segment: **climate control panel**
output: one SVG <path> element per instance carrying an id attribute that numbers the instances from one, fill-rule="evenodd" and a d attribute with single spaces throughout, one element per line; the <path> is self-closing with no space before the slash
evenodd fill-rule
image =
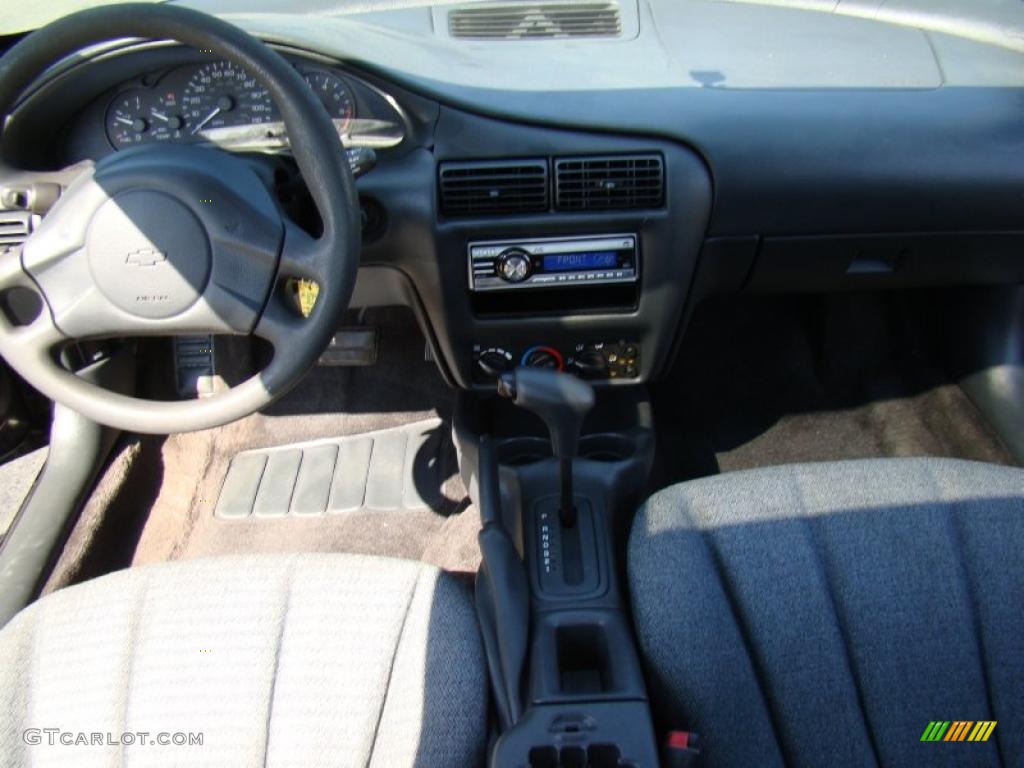
<path id="1" fill-rule="evenodd" d="M 589 380 L 627 380 L 640 378 L 640 344 L 625 340 L 615 341 L 580 342 L 570 346 L 560 345 L 538 344 L 517 348 L 494 345 L 476 344 L 473 349 L 474 377 L 477 382 L 489 382 L 495 380 L 503 373 L 518 367 L 544 368 L 567 372 Z"/>

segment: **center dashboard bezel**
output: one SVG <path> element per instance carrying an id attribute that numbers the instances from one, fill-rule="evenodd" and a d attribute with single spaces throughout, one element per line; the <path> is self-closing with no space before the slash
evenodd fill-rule
<path id="1" fill-rule="evenodd" d="M 599 386 L 629 386 L 659 378 L 665 368 L 682 318 L 710 212 L 712 197 L 711 174 L 698 155 L 687 147 L 658 138 L 601 134 L 507 122 L 443 107 L 431 152 L 422 156 L 421 180 L 436 183 L 438 164 L 457 161 L 500 162 L 510 157 L 659 154 L 664 158 L 666 192 L 661 207 L 611 210 L 554 210 L 509 214 L 476 214 L 457 217 L 441 212 L 436 196 L 430 209 L 422 209 L 421 234 L 433 231 L 433 238 L 419 239 L 407 226 L 402 239 L 409 249 L 403 261 L 421 297 L 442 357 L 447 361 L 456 386 L 481 391 L 495 387 L 477 376 L 473 351 L 499 347 L 515 354 L 539 344 L 555 348 L 565 355 L 583 346 L 625 340 L 641 348 L 636 376 L 594 381 Z M 570 285 L 564 288 L 536 290 L 471 291 L 468 276 L 469 244 L 483 242 L 518 243 L 532 239 L 586 238 L 596 234 L 636 233 L 642 252 L 641 270 L 635 283 Z M 370 174 L 367 183 L 384 181 Z"/>

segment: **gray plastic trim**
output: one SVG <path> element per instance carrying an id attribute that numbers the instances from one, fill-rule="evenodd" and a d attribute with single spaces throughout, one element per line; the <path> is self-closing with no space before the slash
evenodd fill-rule
<path id="1" fill-rule="evenodd" d="M 32 489 L 22 505 L 7 535 L 0 544 L 0 628 L 35 598 L 78 512 L 119 433 L 101 426 L 69 408 L 56 403 L 51 428 L 49 451 L 46 462 Z M 82 375 L 111 387 L 123 387 L 132 380 L 134 373 L 133 357 L 121 355 L 82 371 Z"/>
<path id="2" fill-rule="evenodd" d="M 428 419 L 410 425 L 337 439 L 308 442 L 240 453 L 233 458 L 219 496 L 214 515 L 224 519 L 305 517 L 354 512 L 440 509 L 443 505 L 440 451 L 443 422 L 438 419 Z"/>

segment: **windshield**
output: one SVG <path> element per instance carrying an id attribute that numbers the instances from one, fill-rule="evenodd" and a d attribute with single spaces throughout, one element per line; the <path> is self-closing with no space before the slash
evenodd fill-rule
<path id="1" fill-rule="evenodd" d="M 721 4 L 740 4 L 782 7 L 869 19 L 944 33 L 1024 52 L 1024 4 L 1019 0 L 882 0 L 870 2 L 859 0 L 710 0 L 675 0 L 680 3 Z M 150 2 L 173 2 L 216 14 L 260 14 L 341 15 L 427 6 L 491 2 L 498 5 L 539 5 L 552 0 L 462 0 L 458 2 L 439 2 L 428 0 L 142 0 Z M 125 0 L 46 0 L 46 2 L 8 4 L 0 18 L 0 34 L 8 35 L 30 31 L 70 13 L 92 7 L 120 2 Z M 557 0 L 561 2 L 578 2 L 582 0 Z"/>

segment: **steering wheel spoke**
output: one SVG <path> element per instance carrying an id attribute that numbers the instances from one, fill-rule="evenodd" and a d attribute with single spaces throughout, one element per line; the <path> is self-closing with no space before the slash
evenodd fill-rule
<path id="1" fill-rule="evenodd" d="M 279 279 L 308 280 L 323 286 L 327 271 L 324 257 L 329 258 L 329 254 L 324 253 L 322 242 L 314 238 L 290 219 L 284 216 L 285 232 L 283 246 L 278 269 Z"/>
<path id="2" fill-rule="evenodd" d="M 274 350 L 276 356 L 283 349 L 295 344 L 297 337 L 302 334 L 305 321 L 291 305 L 284 298 L 282 289 L 277 289 L 271 296 L 253 332 L 254 335 L 270 343 Z"/>
<path id="3" fill-rule="evenodd" d="M 21 261 L 21 246 L 16 247 L 5 252 L 0 252 L 0 293 L 17 288 L 34 289 L 34 284 L 28 274 L 24 271 Z"/>
<path id="4" fill-rule="evenodd" d="M 16 326 L 13 331 L 12 336 L 15 342 L 28 348 L 40 355 L 48 355 L 53 348 L 62 343 L 70 341 L 66 335 L 56 326 L 48 309 L 44 306 L 35 319 L 25 326 Z"/>
<path id="5" fill-rule="evenodd" d="M 58 343 L 69 340 L 54 323 L 51 310 L 45 298 L 40 293 L 32 278 L 25 270 L 22 263 L 22 245 L 4 252 L 0 252 L 0 295 L 6 295 L 17 289 L 21 289 L 32 295 L 38 303 L 34 312 L 34 317 L 28 318 L 24 324 L 15 323 L 5 311 L 0 311 L 0 336 L 9 336 L 12 343 L 36 356 L 47 353 Z"/>
<path id="6" fill-rule="evenodd" d="M 48 212 L 56 203 L 64 192 L 79 178 L 91 173 L 95 165 L 92 160 L 85 160 L 58 170 L 44 171 L 19 170 L 0 165 L 0 210 L 15 211 L 24 211 L 42 215 Z"/>

